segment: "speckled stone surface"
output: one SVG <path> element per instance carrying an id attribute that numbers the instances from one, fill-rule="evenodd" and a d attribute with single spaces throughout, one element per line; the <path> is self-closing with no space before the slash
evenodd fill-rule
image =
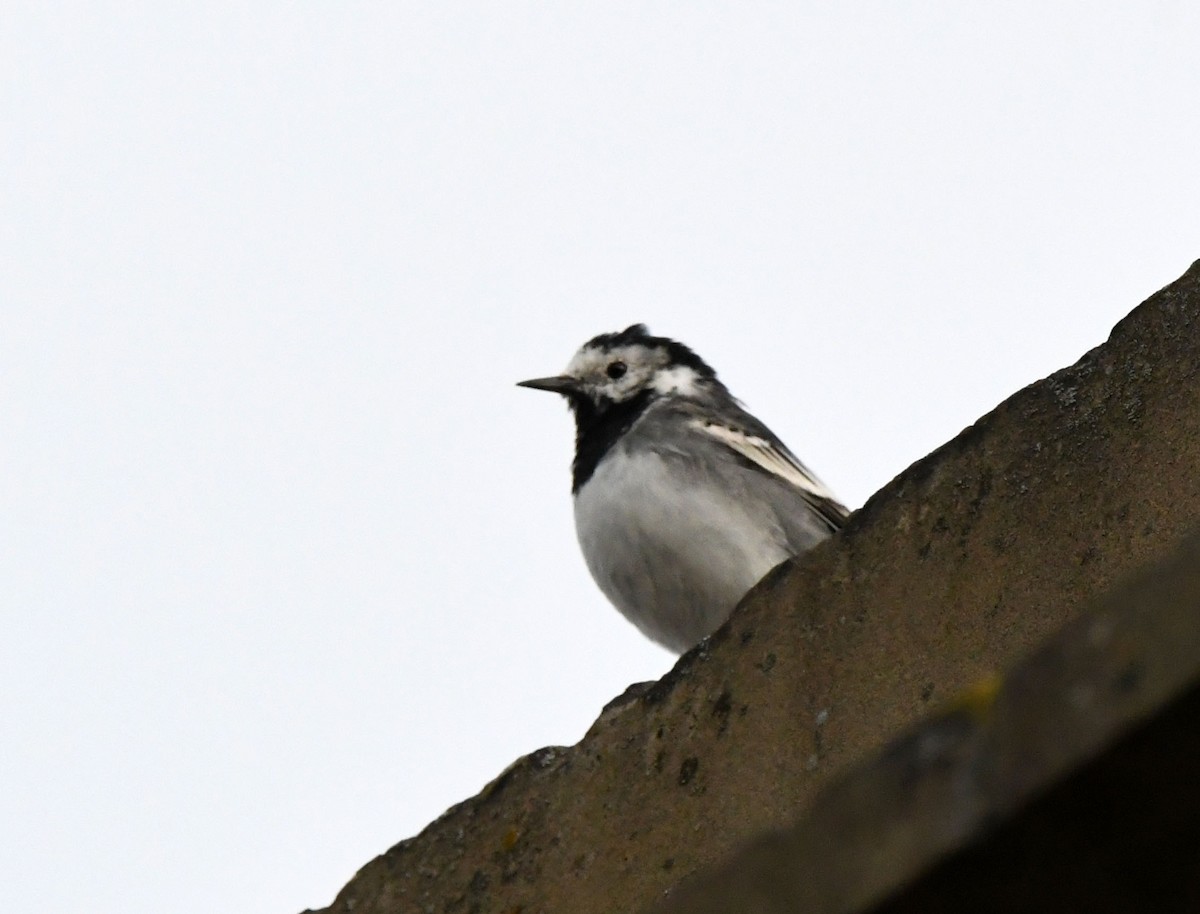
<path id="1" fill-rule="evenodd" d="M 1075 364 L 1019 392 L 878 492 L 834 539 L 766 576 L 722 629 L 656 684 L 632 690 L 609 706 L 578 745 L 539 751 L 519 761 L 479 795 L 456 806 L 421 832 L 366 864 L 328 909 L 334 912 L 586 913 L 640 910 L 753 835 L 795 822 L 820 788 L 938 703 L 1012 663 L 1125 573 L 1168 552 L 1200 515 L 1200 262 L 1117 324 L 1109 340 Z"/>
<path id="2" fill-rule="evenodd" d="M 1192 536 L 1171 559 L 1151 566 L 1095 603 L 1007 675 L 983 679 L 944 709 L 824 790 L 798 825 L 762 836 L 674 893 L 654 914 L 828 914 L 871 911 L 881 914 L 1117 912 L 1200 912 L 1200 643 L 1200 536 Z"/>

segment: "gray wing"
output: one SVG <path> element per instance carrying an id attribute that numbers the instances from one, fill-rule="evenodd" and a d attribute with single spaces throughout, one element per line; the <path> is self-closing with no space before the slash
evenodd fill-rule
<path id="1" fill-rule="evenodd" d="M 720 419 L 697 414 L 688 419 L 690 426 L 722 444 L 768 475 L 786 483 L 800 495 L 809 508 L 827 524 L 830 531 L 835 531 L 843 525 L 849 513 L 845 507 L 837 501 L 830 490 L 761 422 L 738 407 L 735 415 L 724 415 L 733 411 L 726 409 Z"/>

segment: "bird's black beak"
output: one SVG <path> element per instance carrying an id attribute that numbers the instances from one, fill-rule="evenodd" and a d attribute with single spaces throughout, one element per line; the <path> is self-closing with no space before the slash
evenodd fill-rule
<path id="1" fill-rule="evenodd" d="M 570 376 L 555 376 L 533 379 L 518 382 L 517 386 L 558 393 L 564 396 L 579 392 L 579 380 Z"/>

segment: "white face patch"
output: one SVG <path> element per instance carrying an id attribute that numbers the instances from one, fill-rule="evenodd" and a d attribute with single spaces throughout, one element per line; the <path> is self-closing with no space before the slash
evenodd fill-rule
<path id="1" fill-rule="evenodd" d="M 699 375 L 692 367 L 677 365 L 672 367 L 658 370 L 653 376 L 652 385 L 657 392 L 664 395 L 673 393 L 685 396 L 692 396 L 696 394 Z"/>
<path id="2" fill-rule="evenodd" d="M 572 359 L 565 373 L 584 382 L 585 388 L 596 402 L 605 399 L 615 402 L 622 402 L 635 396 L 650 386 L 659 391 L 658 377 L 663 374 L 668 358 L 666 350 L 635 344 L 605 350 L 584 347 Z M 689 369 L 675 369 L 691 372 L 693 380 L 696 374 Z M 623 368 L 623 373 L 614 367 L 619 363 Z M 618 373 L 617 377 L 610 376 L 610 372 Z"/>

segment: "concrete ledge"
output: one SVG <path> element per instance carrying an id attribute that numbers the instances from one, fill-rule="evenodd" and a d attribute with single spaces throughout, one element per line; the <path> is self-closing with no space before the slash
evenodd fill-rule
<path id="1" fill-rule="evenodd" d="M 1200 911 L 1200 670 L 1200 536 L 1195 536 L 1170 560 L 1153 567 L 1091 608 L 1002 681 L 984 679 L 955 703 L 823 792 L 800 825 L 758 839 L 727 863 L 686 884 L 658 914 L 773 914 L 875 911 L 890 914 L 914 912 Z"/>

